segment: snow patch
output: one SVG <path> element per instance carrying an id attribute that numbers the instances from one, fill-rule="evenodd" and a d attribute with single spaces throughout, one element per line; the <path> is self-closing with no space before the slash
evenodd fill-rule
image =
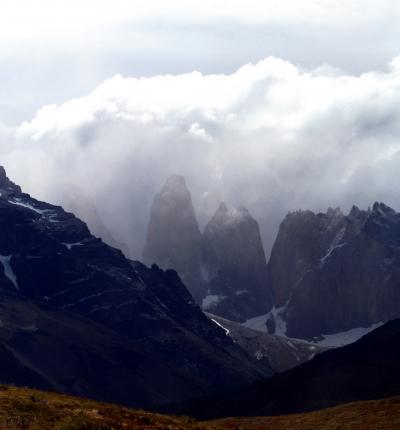
<path id="1" fill-rule="evenodd" d="M 255 354 L 254 354 L 256 359 L 259 361 L 263 359 L 264 357 L 263 353 L 261 352 L 263 351 L 258 350 L 258 352 L 257 350 Z"/>
<path id="2" fill-rule="evenodd" d="M 280 336 L 286 337 L 286 330 L 287 332 L 286 322 L 282 316 L 283 311 L 286 309 L 286 305 L 279 308 L 272 308 L 271 311 L 265 314 L 249 319 L 242 324 L 243 326 L 251 329 L 260 331 L 268 333 L 267 324 L 266 326 L 268 320 L 273 319 L 275 323 L 275 330 L 274 334 Z"/>
<path id="3" fill-rule="evenodd" d="M 23 207 L 31 210 L 39 214 L 43 215 L 50 210 L 47 209 L 43 210 L 36 208 L 32 205 L 22 201 L 18 199 L 14 200 L 9 200 L 9 203 Z"/>
<path id="4" fill-rule="evenodd" d="M 202 309 L 205 310 L 209 310 L 213 308 L 218 304 L 223 301 L 226 297 L 227 296 L 213 295 L 207 295 L 202 301 Z"/>
<path id="5" fill-rule="evenodd" d="M 239 290 L 235 292 L 235 295 L 238 296 L 242 295 L 247 293 L 248 291 L 244 289 L 245 290 Z"/>
<path id="6" fill-rule="evenodd" d="M 4 268 L 4 273 L 7 278 L 12 282 L 18 292 L 19 290 L 19 286 L 17 280 L 17 278 L 11 266 L 10 260 L 11 262 L 12 255 L 5 256 L 1 255 L 0 256 L 0 261 Z"/>
<path id="7" fill-rule="evenodd" d="M 31 325 L 23 327 L 20 327 L 21 330 L 31 332 L 37 332 L 39 330 L 37 326 L 34 324 Z"/>
<path id="8" fill-rule="evenodd" d="M 320 259 L 320 266 L 322 267 L 332 254 L 336 249 L 343 247 L 346 243 L 341 242 L 344 236 L 345 231 L 345 227 L 343 227 L 337 234 L 334 238 L 325 256 Z"/>
<path id="9" fill-rule="evenodd" d="M 53 214 L 49 215 L 48 220 L 49 222 L 54 223 L 58 223 L 61 221 L 57 219 L 57 213 L 51 213 Z M 48 211 L 46 212 L 50 212 L 52 211 Z"/>
<path id="10" fill-rule="evenodd" d="M 226 335 L 228 336 L 230 334 L 230 330 L 229 330 L 222 325 L 217 321 L 215 319 L 211 319 L 211 321 L 212 321 L 218 326 L 224 330 Z"/>
<path id="11" fill-rule="evenodd" d="M 247 320 L 243 323 L 241 325 L 248 328 L 255 330 L 264 332 L 268 332 L 266 324 L 268 317 L 270 313 L 266 313 L 268 314 L 261 315 Z"/>
<path id="12" fill-rule="evenodd" d="M 62 244 L 66 246 L 68 250 L 71 250 L 72 247 L 77 246 L 83 246 L 85 245 L 81 242 L 69 243 L 62 242 L 64 243 Z"/>
<path id="13" fill-rule="evenodd" d="M 233 226 L 242 222 L 247 219 L 252 219 L 247 209 L 242 206 L 237 208 L 231 205 L 225 203 L 221 203 L 213 220 L 212 230 L 214 230 L 221 227 L 225 228 Z"/>
<path id="14" fill-rule="evenodd" d="M 323 347 L 329 347 L 334 348 L 344 346 L 355 342 L 368 333 L 383 325 L 383 322 L 379 322 L 374 324 L 369 327 L 360 327 L 341 332 L 335 333 L 337 334 L 322 335 L 323 339 L 321 340 L 311 342 Z"/>
<path id="15" fill-rule="evenodd" d="M 286 321 L 284 319 L 282 315 L 285 310 L 286 310 L 287 304 L 285 304 L 285 305 L 279 308 L 277 308 L 273 307 L 273 308 L 268 315 L 267 320 L 268 321 L 269 319 L 273 319 L 275 323 L 275 330 L 274 334 L 280 336 L 286 337 L 287 327 Z"/>
<path id="16" fill-rule="evenodd" d="M 31 210 L 41 215 L 42 216 L 47 216 L 48 221 L 52 223 L 56 223 L 60 222 L 57 218 L 57 214 L 54 210 L 48 209 L 39 209 L 35 207 L 31 204 L 24 202 L 19 199 L 14 199 L 16 200 L 8 200 L 8 202 L 14 205 L 17 205 Z"/>

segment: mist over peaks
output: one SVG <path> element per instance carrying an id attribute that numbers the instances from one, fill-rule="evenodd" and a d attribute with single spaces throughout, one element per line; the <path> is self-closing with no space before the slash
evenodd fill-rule
<path id="1" fill-rule="evenodd" d="M 258 63 L 245 65 L 230 75 L 204 75 L 198 72 L 138 79 L 116 76 L 106 81 L 86 96 L 40 109 L 34 118 L 13 130 L 0 128 L 0 155 L 11 177 L 36 197 L 62 204 L 68 190 L 78 188 L 93 201 L 102 220 L 116 241 L 126 243 L 134 257 L 141 257 L 152 199 L 167 177 L 174 173 L 183 175 L 191 192 L 201 231 L 222 200 L 237 206 L 246 206 L 259 222 L 265 249 L 268 255 L 280 221 L 287 211 L 306 207 L 316 211 L 339 206 L 346 212 L 355 204 L 365 209 L 374 200 L 384 201 L 399 210 L 399 184 L 396 180 L 399 160 L 400 78 L 399 59 L 394 59 L 385 72 L 371 72 L 356 76 L 345 75 L 330 68 L 303 70 L 287 61 L 270 57 Z"/>

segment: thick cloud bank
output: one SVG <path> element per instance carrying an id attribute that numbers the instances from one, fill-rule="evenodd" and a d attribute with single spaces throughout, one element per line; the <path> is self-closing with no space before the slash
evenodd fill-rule
<path id="1" fill-rule="evenodd" d="M 0 156 L 13 179 L 34 195 L 55 202 L 62 202 L 66 195 L 74 190 L 81 196 L 89 196 L 95 203 L 106 224 L 117 239 L 129 243 L 135 256 L 139 256 L 143 245 L 149 209 L 153 196 L 170 173 L 183 173 L 192 192 L 199 219 L 202 225 L 214 211 L 221 200 L 247 206 L 261 224 L 267 253 L 280 221 L 287 211 L 300 208 L 324 210 L 329 206 L 340 206 L 346 211 L 353 203 L 365 208 L 377 199 L 400 209 L 398 170 L 400 163 L 400 58 L 395 58 L 384 72 L 371 72 L 356 76 L 346 76 L 326 65 L 310 71 L 300 70 L 288 62 L 271 57 L 256 64 L 245 65 L 231 75 L 203 75 L 197 72 L 188 74 L 137 79 L 116 76 L 106 81 L 87 96 L 68 101 L 61 105 L 43 107 L 32 120 L 13 130 L 0 127 Z"/>

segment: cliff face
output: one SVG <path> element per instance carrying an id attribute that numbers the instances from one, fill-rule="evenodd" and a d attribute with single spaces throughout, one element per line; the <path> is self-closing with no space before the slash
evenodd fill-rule
<path id="1" fill-rule="evenodd" d="M 206 226 L 203 236 L 203 274 L 208 284 L 208 295 L 203 301 L 203 308 L 218 315 L 237 321 L 243 321 L 247 319 L 267 312 L 272 306 L 272 298 L 267 283 L 267 267 L 258 224 L 244 207 L 238 208 L 230 207 L 222 203 L 214 216 Z"/>
<path id="2" fill-rule="evenodd" d="M 360 327 L 368 327 L 376 323 L 387 321 L 399 316 L 400 291 L 398 287 L 400 279 L 400 214 L 381 203 L 375 203 L 372 210 L 364 211 L 354 207 L 348 216 L 344 216 L 340 211 L 329 210 L 327 214 L 315 214 L 308 211 L 289 214 L 281 225 L 269 264 L 271 283 L 275 300 L 275 315 L 271 315 L 269 325 L 273 332 L 277 319 L 284 320 L 286 335 L 310 339 L 321 335 L 341 332 Z"/>
<path id="3" fill-rule="evenodd" d="M 143 259 L 146 264 L 151 264 L 155 263 L 164 269 L 176 269 L 196 300 L 200 301 L 205 295 L 205 286 L 201 279 L 201 235 L 196 218 L 190 193 L 183 177 L 175 175 L 168 178 L 162 190 L 155 196 L 151 210 L 146 243 L 143 254 Z"/>
<path id="4" fill-rule="evenodd" d="M 162 190 L 155 196 L 151 212 L 146 243 L 144 250 L 144 261 L 149 264 L 155 263 L 164 268 L 175 268 L 197 302 L 205 310 L 236 321 L 242 321 L 270 311 L 272 305 L 272 298 L 267 282 L 267 267 L 258 224 L 245 208 L 234 208 L 222 203 L 211 220 L 207 224 L 202 235 L 199 230 L 190 194 L 182 177 L 173 175 L 167 181 Z"/>
<path id="5" fill-rule="evenodd" d="M 326 214 L 315 214 L 310 211 L 300 211 L 289 213 L 281 224 L 278 235 L 273 247 L 269 263 L 269 271 L 274 300 L 275 307 L 279 308 L 286 304 L 290 297 L 294 286 L 307 271 L 312 263 L 324 256 L 331 245 L 335 246 L 335 241 L 340 242 L 340 237 L 346 224 L 344 214 L 338 209 L 334 210 L 330 209 Z"/>

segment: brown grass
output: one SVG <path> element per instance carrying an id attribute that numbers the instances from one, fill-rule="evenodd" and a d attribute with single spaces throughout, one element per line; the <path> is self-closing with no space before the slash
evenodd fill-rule
<path id="1" fill-rule="evenodd" d="M 211 422 L 222 430 L 396 430 L 400 429 L 400 397 L 373 401 L 354 402 L 344 405 L 305 414 L 297 414 L 284 416 L 270 417 L 244 418 L 229 418 Z"/>
<path id="2" fill-rule="evenodd" d="M 0 386 L 0 430 L 47 430 L 51 429 L 62 430 L 211 430 L 218 429 L 212 424 L 203 424 L 187 417 L 176 417 L 150 413 L 109 404 L 48 392 L 4 386 Z"/>
<path id="3" fill-rule="evenodd" d="M 54 393 L 0 385 L 0 430 L 166 430 L 351 430 L 391 430 L 400 429 L 400 397 L 381 400 L 352 403 L 311 413 L 272 417 L 234 418 L 205 422 L 199 422 L 187 417 L 178 417 L 156 414 Z"/>

